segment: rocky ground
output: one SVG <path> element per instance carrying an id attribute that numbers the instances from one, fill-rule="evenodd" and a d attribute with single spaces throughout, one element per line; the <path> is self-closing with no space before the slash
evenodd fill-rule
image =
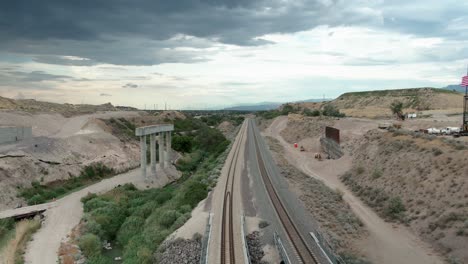
<path id="1" fill-rule="evenodd" d="M 171 241 L 167 241 L 162 244 L 159 249 L 159 252 L 156 253 L 154 257 L 155 263 L 166 264 L 177 264 L 198 263 L 200 262 L 202 242 L 201 241 L 201 236 L 197 236 L 192 239 L 185 239 L 179 238 Z"/>
<path id="2" fill-rule="evenodd" d="M 263 246 L 261 240 L 261 236 L 260 232 L 256 231 L 254 231 L 254 232 L 246 236 L 246 239 L 249 252 L 250 260 L 252 264 L 266 264 L 266 262 L 261 260 L 265 256 L 265 252 L 263 250 Z"/>

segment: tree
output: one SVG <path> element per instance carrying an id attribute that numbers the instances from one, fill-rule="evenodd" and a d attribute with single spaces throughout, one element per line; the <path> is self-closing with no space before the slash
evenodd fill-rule
<path id="1" fill-rule="evenodd" d="M 403 102 L 399 101 L 395 101 L 391 103 L 390 108 L 393 114 L 396 115 L 397 115 L 398 118 L 403 120 L 404 119 L 403 112 Z"/>
<path id="2" fill-rule="evenodd" d="M 344 115 L 346 114 L 341 113 L 335 106 L 330 104 L 326 104 L 324 107 L 322 114 L 325 116 L 342 117 L 346 116 Z"/>

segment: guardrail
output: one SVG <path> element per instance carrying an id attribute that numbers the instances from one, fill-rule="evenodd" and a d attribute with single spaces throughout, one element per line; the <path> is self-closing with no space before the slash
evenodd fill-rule
<path id="1" fill-rule="evenodd" d="M 251 264 L 251 260 L 249 251 L 248 246 L 248 244 L 246 240 L 245 223 L 245 216 L 243 213 L 241 216 L 241 231 L 243 247 L 244 255 L 244 263 Z"/>
<path id="2" fill-rule="evenodd" d="M 287 254 L 283 244 L 281 240 L 281 239 L 277 233 L 278 232 L 274 232 L 274 241 L 276 246 L 278 250 L 278 252 L 282 260 L 285 264 L 291 264 L 291 262 Z"/>
<path id="3" fill-rule="evenodd" d="M 210 212 L 204 236 L 202 242 L 201 256 L 200 260 L 200 264 L 208 264 L 209 244 L 210 244 L 211 236 L 212 220 L 213 216 Z"/>
<path id="4" fill-rule="evenodd" d="M 312 237 L 319 248 L 328 261 L 329 264 L 346 264 L 343 259 L 342 260 L 339 256 L 335 255 L 331 249 L 332 248 L 328 241 L 318 232 L 310 232 L 311 237 Z"/>

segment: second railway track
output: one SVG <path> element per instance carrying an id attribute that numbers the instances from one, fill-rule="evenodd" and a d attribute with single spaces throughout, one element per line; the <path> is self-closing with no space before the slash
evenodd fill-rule
<path id="1" fill-rule="evenodd" d="M 261 155 L 256 132 L 253 130 L 253 126 L 250 125 L 254 139 L 257 159 L 260 171 L 261 177 L 271 201 L 274 208 L 287 235 L 300 261 L 305 264 L 313 263 L 318 264 L 320 263 L 315 255 L 312 251 L 308 246 L 292 219 L 281 200 L 276 191 L 268 173 L 265 163 Z"/>

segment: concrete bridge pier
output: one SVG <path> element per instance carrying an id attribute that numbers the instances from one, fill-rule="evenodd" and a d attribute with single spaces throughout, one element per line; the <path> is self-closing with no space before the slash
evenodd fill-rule
<path id="1" fill-rule="evenodd" d="M 171 154 L 171 132 L 169 131 L 164 133 L 166 133 L 166 156 L 165 162 L 166 160 L 166 165 L 170 166 Z"/>
<path id="2" fill-rule="evenodd" d="M 156 138 L 155 134 L 151 134 L 150 137 L 150 150 L 151 164 L 150 166 L 152 175 L 156 175 Z"/>
<path id="3" fill-rule="evenodd" d="M 147 179 L 146 170 L 147 163 L 146 156 L 147 151 L 146 140 L 146 135 L 142 135 L 144 136 L 140 136 L 140 154 L 141 154 L 140 158 L 140 162 L 142 173 L 142 175 L 146 182 Z"/>
<path id="4" fill-rule="evenodd" d="M 158 144 L 159 142 L 159 163 L 161 168 L 164 168 L 165 166 L 165 161 L 164 163 L 165 157 L 164 153 L 165 155 L 164 144 L 165 146 L 164 137 L 165 132 L 161 132 L 160 134 L 159 132 Z"/>
<path id="5" fill-rule="evenodd" d="M 140 137 L 140 157 L 142 176 L 145 182 L 151 182 L 152 177 L 156 177 L 157 150 L 156 149 L 158 146 L 159 150 L 159 162 L 162 169 L 169 164 L 170 159 L 171 137 L 171 133 L 174 129 L 174 125 L 156 125 L 136 128 L 135 135 Z M 151 137 L 150 138 L 150 163 L 151 177 L 147 177 L 147 136 Z"/>

